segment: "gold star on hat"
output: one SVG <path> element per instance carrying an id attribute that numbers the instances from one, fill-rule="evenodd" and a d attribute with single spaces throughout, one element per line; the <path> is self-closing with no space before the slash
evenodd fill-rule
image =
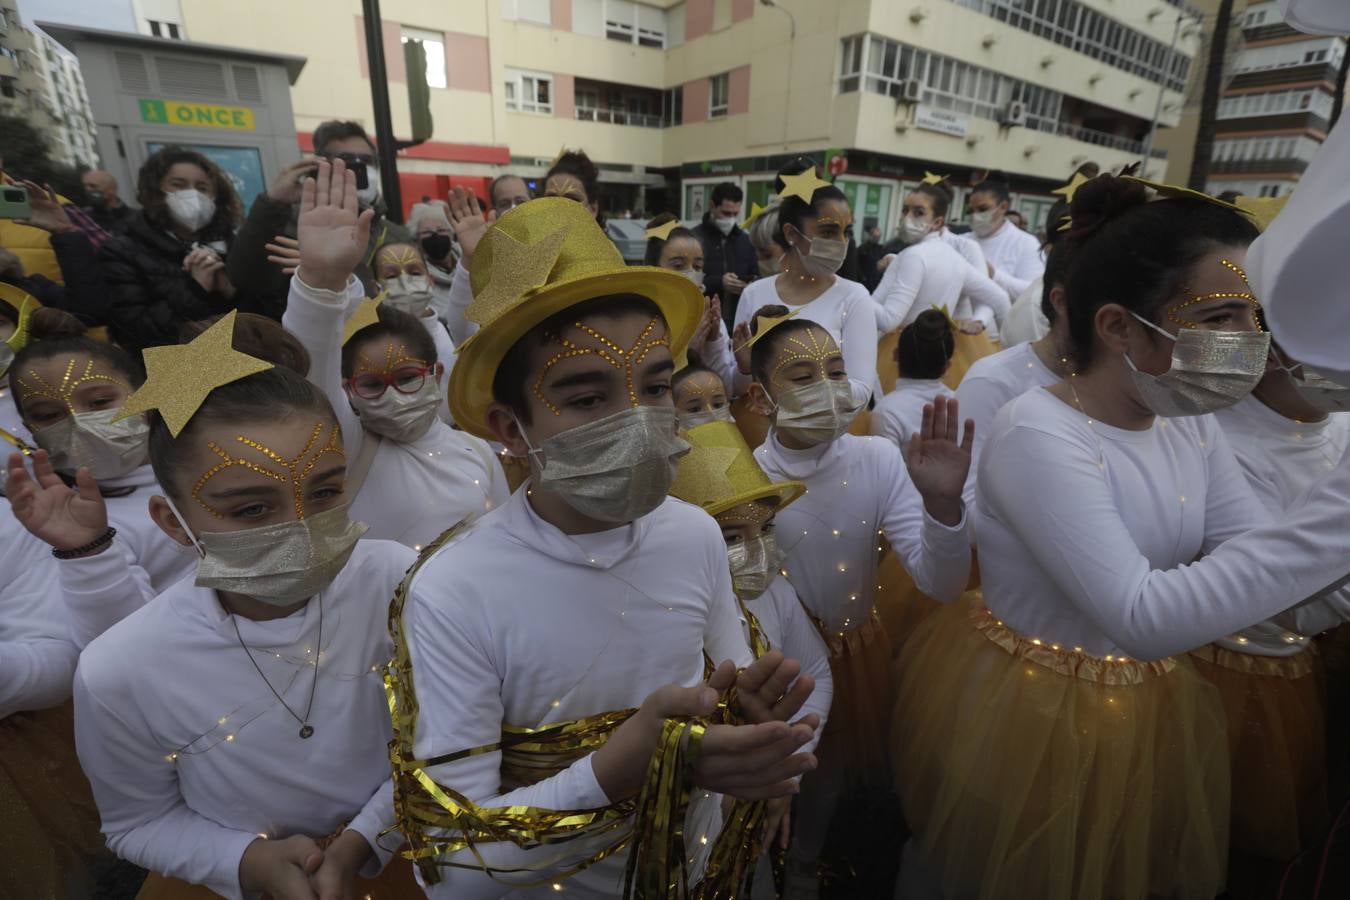
<path id="1" fill-rule="evenodd" d="M 801 174 L 780 176 L 785 186 L 779 196 L 781 200 L 794 196 L 798 197 L 807 203 L 811 203 L 815 192 L 821 188 L 831 186 L 829 182 L 824 181 L 818 177 L 816 167 L 812 166 Z"/>
<path id="2" fill-rule="evenodd" d="M 925 171 L 925 175 L 920 184 L 929 185 L 935 185 L 940 184 L 946 180 L 948 176 Z"/>
<path id="3" fill-rule="evenodd" d="M 143 355 L 147 376 L 145 383 L 129 397 L 114 421 L 157 409 L 173 436 L 177 437 L 213 390 L 256 373 L 273 368 L 272 364 L 235 350 L 232 344 L 237 311 L 232 311 L 187 344 L 145 348 Z"/>
<path id="4" fill-rule="evenodd" d="M 671 232 L 682 225 L 678 219 L 673 219 L 659 226 L 646 229 L 644 237 L 648 239 L 656 238 L 664 241 L 669 239 Z"/>
<path id="5" fill-rule="evenodd" d="M 379 323 L 378 308 L 386 293 L 382 291 L 376 298 L 363 298 L 353 313 L 345 322 L 343 327 L 342 344 L 345 346 L 357 332 L 369 326 Z"/>
<path id="6" fill-rule="evenodd" d="M 730 422 L 714 421 L 681 433 L 693 448 L 680 461 L 675 480 L 670 489 L 671 495 L 701 507 L 711 515 L 717 515 L 742 504 L 765 498 L 777 498 L 775 510 L 780 510 L 805 493 L 805 485 L 798 481 L 773 482 L 763 471 L 736 425 Z"/>
<path id="7" fill-rule="evenodd" d="M 752 201 L 750 213 L 741 226 L 742 230 L 748 231 L 755 221 L 768 210 L 768 208 Z"/>
<path id="8" fill-rule="evenodd" d="M 544 285 L 557 260 L 567 235 L 568 227 L 564 226 L 533 241 L 519 241 L 502 229 L 490 230 L 485 240 L 491 250 L 492 268 L 486 285 L 476 293 L 465 314 L 466 319 L 485 327 L 520 301 L 524 293 Z"/>
<path id="9" fill-rule="evenodd" d="M 799 315 L 801 307 L 779 317 L 763 317 L 758 320 L 758 330 L 752 337 L 736 350 L 747 349 L 751 347 L 771 331 L 783 323 Z"/>
<path id="10" fill-rule="evenodd" d="M 1076 172 L 1069 183 L 1051 191 L 1052 194 L 1062 196 L 1066 202 L 1071 202 L 1078 188 L 1090 180 L 1080 172 Z"/>
<path id="11" fill-rule="evenodd" d="M 1251 218 L 1262 232 L 1267 230 L 1287 203 L 1292 194 L 1286 194 L 1282 196 L 1262 198 L 1243 195 L 1236 199 L 1235 205 Z"/>

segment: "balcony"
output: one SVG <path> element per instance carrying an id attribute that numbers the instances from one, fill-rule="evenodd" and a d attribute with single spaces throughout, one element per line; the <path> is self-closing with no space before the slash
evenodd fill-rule
<path id="1" fill-rule="evenodd" d="M 1227 87 L 1234 90 L 1238 89 L 1285 84 L 1302 84 L 1312 82 L 1324 82 L 1332 86 L 1337 82 L 1338 69 L 1326 62 L 1306 63 L 1301 63 L 1285 66 L 1237 72 L 1232 75 Z"/>
<path id="2" fill-rule="evenodd" d="M 582 121 L 624 126 L 660 129 L 680 122 L 682 90 L 665 91 L 597 80 L 577 78 L 574 85 L 575 119 Z"/>
<path id="3" fill-rule="evenodd" d="M 619 125 L 627 125 L 651 128 L 660 128 L 665 127 L 661 116 L 618 109 L 584 106 L 578 104 L 575 109 L 575 118 L 580 121 L 598 122 Z"/>
<path id="4" fill-rule="evenodd" d="M 1066 123 L 1058 123 L 1055 133 L 1091 144 L 1142 156 L 1145 142 L 1115 134 L 1081 126 L 1076 126 Z M 1152 154 L 1154 158 L 1166 158 L 1166 151 L 1155 148 Z"/>
<path id="5" fill-rule="evenodd" d="M 1329 119 L 1310 111 L 1297 111 L 1271 114 L 1255 114 L 1220 118 L 1216 122 L 1216 131 L 1218 135 L 1259 131 L 1294 131 L 1311 130 L 1324 134 L 1329 130 Z"/>
<path id="6" fill-rule="evenodd" d="M 1306 160 L 1295 158 L 1281 158 L 1279 159 L 1233 160 L 1215 161 L 1211 163 L 1210 172 L 1216 175 L 1260 174 L 1264 175 L 1285 174 L 1302 174 L 1310 163 Z"/>

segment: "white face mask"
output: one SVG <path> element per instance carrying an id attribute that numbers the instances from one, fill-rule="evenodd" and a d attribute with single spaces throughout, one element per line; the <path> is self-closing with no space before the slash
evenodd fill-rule
<path id="1" fill-rule="evenodd" d="M 762 534 L 753 540 L 741 541 L 728 545 L 727 551 L 734 593 L 742 600 L 754 600 L 767 590 L 779 573 L 783 557 L 772 534 Z"/>
<path id="2" fill-rule="evenodd" d="M 87 467 L 96 481 L 121 478 L 147 462 L 149 427 L 143 416 L 134 416 L 115 422 L 111 420 L 122 411 L 114 409 L 74 414 L 32 432 L 35 442 L 49 453 L 53 469 L 73 475 L 79 467 Z"/>
<path id="3" fill-rule="evenodd" d="M 997 230 L 1002 223 L 996 220 L 996 211 L 991 209 L 978 212 L 972 212 L 970 218 L 970 225 L 975 234 L 981 237 L 987 237 Z"/>
<path id="4" fill-rule="evenodd" d="M 809 446 L 816 446 L 831 442 L 846 432 L 863 406 L 854 401 L 851 382 L 847 380 L 823 379 L 785 393 L 780 396 L 775 410 L 774 423 L 778 430 Z"/>
<path id="5" fill-rule="evenodd" d="M 715 227 L 724 235 L 729 235 L 736 224 L 736 219 L 733 217 L 726 217 L 714 216 L 712 220 Z"/>
<path id="6" fill-rule="evenodd" d="M 216 208 L 214 200 L 209 196 L 195 189 L 185 189 L 165 193 L 166 205 L 171 218 L 183 228 L 195 233 L 210 223 L 215 214 Z"/>
<path id="7" fill-rule="evenodd" d="M 677 412 L 677 421 L 679 429 L 687 431 L 700 426 L 714 422 L 735 422 L 729 405 L 718 409 L 712 409 L 695 412 Z"/>
<path id="8" fill-rule="evenodd" d="M 390 385 L 379 399 L 371 400 L 355 396 L 350 398 L 353 407 L 359 415 L 363 426 L 368 430 L 398 443 L 408 443 L 416 441 L 425 436 L 435 422 L 441 398 L 440 387 L 429 372 L 423 384 L 415 394 L 403 394 Z"/>
<path id="9" fill-rule="evenodd" d="M 377 166 L 373 165 L 366 166 L 368 180 L 367 187 L 358 189 L 357 194 L 358 203 L 361 208 L 369 208 L 377 202 L 381 196 L 380 181 L 380 174 Z"/>
<path id="10" fill-rule="evenodd" d="M 397 277 L 385 279 L 381 284 L 385 294 L 384 302 L 392 308 L 420 318 L 429 309 L 432 299 L 431 286 L 427 276 L 404 273 L 400 273 Z"/>
<path id="11" fill-rule="evenodd" d="M 1134 318 L 1174 342 L 1171 366 L 1167 372 L 1156 376 L 1140 371 L 1127 354 L 1125 360 L 1137 389 L 1146 406 L 1158 416 L 1179 417 L 1201 415 L 1229 407 L 1249 395 L 1264 375 L 1270 346 L 1270 334 L 1263 332 L 1227 332 L 1184 327 L 1176 336 L 1132 312 Z"/>
<path id="12" fill-rule="evenodd" d="M 841 239 L 830 239 L 817 236 L 807 239 L 807 252 L 798 251 L 806 270 L 817 277 L 824 277 L 835 274 L 843 264 L 847 255 L 848 241 Z"/>
<path id="13" fill-rule="evenodd" d="M 687 269 L 678 272 L 683 276 L 689 280 L 701 290 L 705 289 L 705 272 L 692 269 Z"/>
<path id="14" fill-rule="evenodd" d="M 910 216 L 903 219 L 900 236 L 903 243 L 908 244 L 917 243 L 930 233 L 932 226 L 927 220 Z"/>

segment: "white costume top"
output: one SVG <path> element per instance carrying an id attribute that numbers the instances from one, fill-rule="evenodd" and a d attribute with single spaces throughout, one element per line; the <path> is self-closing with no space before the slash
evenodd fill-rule
<path id="1" fill-rule="evenodd" d="M 5 572 L 5 581 L 0 587 L 0 720 L 20 711 L 46 709 L 69 699 L 78 650 L 70 640 L 64 608 L 53 587 L 57 579 L 56 564 L 49 546 L 27 532 L 4 504 L 0 511 L 0 571 Z"/>
<path id="2" fill-rule="evenodd" d="M 1050 332 L 1050 323 L 1041 310 L 1043 292 L 1043 278 L 1038 278 L 1021 293 L 1012 305 L 999 333 L 999 338 L 1004 349 L 1008 349 L 1020 343 L 1033 342 L 1040 339 Z"/>
<path id="3" fill-rule="evenodd" d="M 144 868 L 206 886 L 226 898 L 242 898 L 237 871 L 245 848 L 258 837 L 327 836 L 348 822 L 377 852 L 376 872 L 402 839 L 377 835 L 394 824 L 387 743 L 393 735 L 381 675 L 394 650 L 387 627 L 388 601 L 415 554 L 392 542 L 362 541 L 333 583 L 300 611 L 282 619 L 255 621 L 226 614 L 214 591 L 181 583 L 111 629 L 84 650 L 75 679 L 76 741 L 81 764 L 90 781 L 110 850 Z M 275 697 L 240 645 L 240 636 L 271 685 L 299 715 L 305 713 L 313 684 L 312 739 L 299 738 L 300 724 Z M 316 686 L 309 661 L 319 652 Z M 322 603 L 322 647 L 315 647 Z"/>
<path id="4" fill-rule="evenodd" d="M 656 689 L 667 684 L 696 685 L 703 681 L 704 652 L 716 663 L 729 659 L 742 667 L 752 661 L 744 624 L 731 587 L 725 544 L 714 520 L 696 507 L 672 498 L 635 522 L 594 534 L 567 535 L 538 516 L 529 503 L 527 490 L 518 490 L 501 506 L 474 522 L 424 563 L 411 584 L 403 618 L 420 708 L 414 751 L 422 759 L 499 742 L 503 725 L 532 728 L 638 706 Z M 429 769 L 432 778 L 484 807 L 523 805 L 552 809 L 594 809 L 610 803 L 593 774 L 590 754 L 540 782 L 503 793 L 500 752 L 487 752 Z M 526 851 L 507 843 L 477 845 L 494 868 L 532 867 L 537 871 L 513 877 L 517 881 L 534 881 L 565 870 L 594 851 L 586 840 Z M 478 870 L 442 867 L 443 881 L 429 889 L 429 896 L 469 900 L 506 895 L 512 888 Z M 627 855 L 620 852 L 566 880 L 571 895 L 612 898 L 620 891 Z M 719 795 L 698 794 L 689 811 L 686 836 L 711 834 L 720 827 Z M 554 896 L 548 885 L 510 896 Z M 454 860 L 474 867 L 476 859 L 465 849 Z"/>
<path id="5" fill-rule="evenodd" d="M 1318 481 L 1334 469 L 1343 456 L 1350 439 L 1350 413 L 1333 413 L 1320 422 L 1300 423 L 1281 415 L 1251 395 L 1234 405 L 1215 414 L 1253 491 L 1274 519 L 1296 510 L 1300 501 Z M 1306 637 L 1286 628 L 1281 623 L 1269 620 L 1215 642 L 1233 651 L 1270 656 L 1293 656 L 1307 647 Z M 1340 604 L 1333 598 L 1306 604 L 1299 611 L 1300 624 L 1309 623 L 1320 610 L 1324 624 L 1315 631 L 1340 623 Z"/>
<path id="6" fill-rule="evenodd" d="M 819 717 L 819 725 L 813 737 L 799 752 L 813 752 L 824 731 L 832 699 L 832 675 L 829 663 L 829 650 L 815 625 L 811 621 L 788 578 L 775 577 L 763 594 L 744 603 L 759 623 L 770 648 L 780 650 L 787 658 L 799 661 L 802 673 L 813 676 L 815 683 L 812 693 L 797 715 L 798 719 L 814 713 Z"/>
<path id="7" fill-rule="evenodd" d="M 341 337 L 345 311 L 352 298 L 309 287 L 293 277 L 283 324 L 299 338 L 311 356 L 310 380 L 323 390 L 332 405 L 342 429 L 349 474 L 355 471 L 366 441 L 378 441 L 368 469 L 351 502 L 350 516 L 369 525 L 368 538 L 395 540 L 418 549 L 467 517 L 479 515 L 503 501 L 508 493 L 504 472 L 486 441 L 453 429 L 438 419 L 419 440 L 402 444 L 365 431 L 341 384 Z M 426 316 L 427 328 L 446 333 L 437 320 Z"/>
<path id="8" fill-rule="evenodd" d="M 974 236 L 989 263 L 994 267 L 993 280 L 1006 291 L 1010 302 L 1016 299 L 1031 283 L 1044 275 L 1045 262 L 1040 243 L 1035 236 L 1019 228 L 1006 219 L 999 228 L 987 237 Z"/>
<path id="9" fill-rule="evenodd" d="M 462 259 L 455 268 L 446 302 L 447 310 L 446 326 L 452 339 L 457 345 L 462 343 L 478 330 L 478 325 L 465 319 L 465 314 L 473 299 L 471 277 Z"/>
<path id="10" fill-rule="evenodd" d="M 763 444 L 755 450 L 755 458 L 772 481 L 798 480 L 807 484 L 807 493 L 775 516 L 777 540 L 785 555 L 786 567 L 802 601 L 831 631 L 844 632 L 867 624 L 872 613 L 876 583 L 878 534 L 883 531 L 921 591 L 943 603 L 953 600 L 965 590 L 970 571 L 970 542 L 964 514 L 959 525 L 950 528 L 929 517 L 897 447 L 887 440 L 846 434 L 829 443 L 804 450 L 791 450 L 781 445 L 773 428 Z"/>
<path id="11" fill-rule="evenodd" d="M 888 333 L 911 323 L 926 309 L 944 308 L 949 315 L 955 315 L 960 299 L 965 295 L 975 304 L 989 307 L 1000 320 L 1008 311 L 1011 303 L 1004 290 L 969 264 L 937 234 L 930 232 L 921 240 L 909 246 L 890 263 L 872 296 L 875 306 L 877 331 Z"/>
<path id="12" fill-rule="evenodd" d="M 0 427 L 31 446 L 34 444 L 30 431 L 24 424 L 15 404 L 9 385 L 7 376 L 0 376 Z M 0 452 L 4 453 L 6 457 L 15 449 L 7 442 L 0 442 Z"/>
<path id="13" fill-rule="evenodd" d="M 1030 344 L 1021 344 L 980 359 L 971 365 L 956 391 L 961 419 L 973 420 L 975 427 L 971 466 L 963 496 L 969 513 L 979 515 L 975 502 L 975 490 L 981 450 L 990 433 L 996 414 L 1008 402 L 1032 389 L 1049 386 L 1059 382 L 1059 377 L 1042 362 Z"/>
<path id="14" fill-rule="evenodd" d="M 987 277 L 988 269 L 985 257 L 978 243 L 972 236 L 965 234 L 957 234 L 944 226 L 939 235 L 942 241 L 957 251 L 975 270 L 979 275 Z M 998 329 L 993 309 L 987 306 L 971 304 L 971 297 L 964 295 L 951 314 L 954 319 L 968 318 L 977 320 L 985 324 L 987 332 L 992 336 Z"/>
<path id="15" fill-rule="evenodd" d="M 872 411 L 870 427 L 872 434 L 889 439 L 903 452 L 913 434 L 921 428 L 923 407 L 933 402 L 937 396 L 955 396 L 940 379 L 910 379 L 902 376 L 897 382 L 895 389 L 880 399 Z"/>
<path id="16" fill-rule="evenodd" d="M 118 530 L 109 549 L 94 556 L 58 562 L 59 580 L 69 621 L 71 639 L 81 649 L 103 632 L 181 580 L 194 574 L 198 558 L 196 551 L 171 539 L 151 520 L 148 510 L 150 496 L 163 493 L 156 481 L 148 463 L 121 479 L 99 482 L 102 488 L 136 488 L 125 496 L 105 498 L 109 524 Z"/>
<path id="17" fill-rule="evenodd" d="M 874 305 L 868 292 L 861 284 L 836 276 L 834 283 L 821 295 L 808 303 L 796 306 L 787 304 L 777 290 L 777 280 L 791 276 L 781 274 L 771 278 L 762 278 L 750 283 L 743 291 L 736 311 L 735 326 L 751 322 L 755 312 L 764 306 L 782 304 L 792 311 L 799 311 L 799 317 L 816 323 L 829 332 L 839 345 L 852 383 L 855 403 L 866 404 L 873 393 L 880 394 L 876 360 L 877 338 Z M 734 392 L 739 396 L 745 392 L 751 381 L 750 376 L 738 373 Z"/>
<path id="18" fill-rule="evenodd" d="M 1341 465 L 1292 515 L 1273 525 L 1243 477 L 1222 430 L 1212 416 L 1158 419 L 1146 431 L 1123 430 L 1092 420 L 1042 389 L 1019 396 L 1000 411 L 981 457 L 977 490 L 980 564 L 987 607 L 1019 634 L 1096 656 L 1121 655 L 1149 661 L 1184 652 L 1264 620 L 1336 585 L 1350 573 L 1350 535 L 1343 526 L 1350 499 L 1350 465 Z"/>

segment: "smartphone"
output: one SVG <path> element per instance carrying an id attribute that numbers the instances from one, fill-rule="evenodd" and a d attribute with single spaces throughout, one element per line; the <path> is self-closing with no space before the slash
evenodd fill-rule
<path id="1" fill-rule="evenodd" d="M 0 185 L 0 219 L 30 219 L 33 213 L 27 189 L 21 186 L 9 185 Z"/>

